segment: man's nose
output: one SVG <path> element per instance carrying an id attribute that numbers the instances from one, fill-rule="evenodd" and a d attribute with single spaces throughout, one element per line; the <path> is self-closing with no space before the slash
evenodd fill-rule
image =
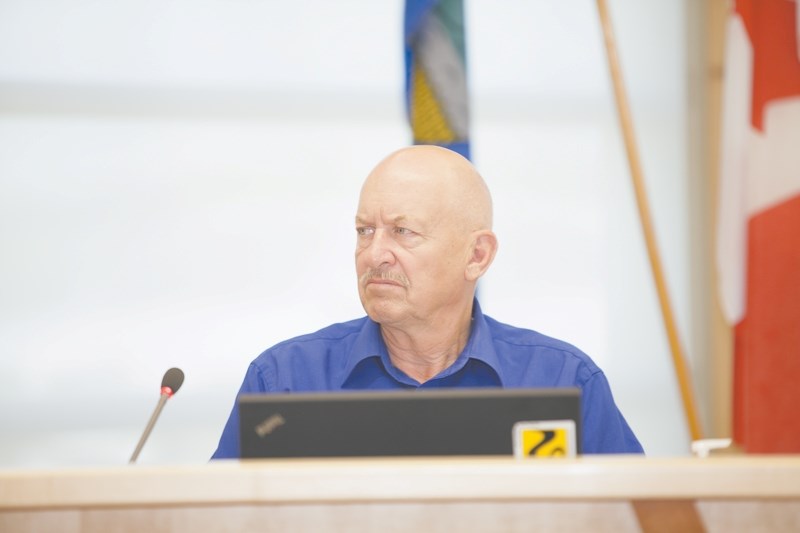
<path id="1" fill-rule="evenodd" d="M 380 228 L 376 229 L 371 242 L 369 251 L 373 266 L 377 267 L 386 264 L 393 264 L 395 260 L 395 256 L 393 250 L 393 246 L 394 242 L 389 233 L 386 229 Z"/>

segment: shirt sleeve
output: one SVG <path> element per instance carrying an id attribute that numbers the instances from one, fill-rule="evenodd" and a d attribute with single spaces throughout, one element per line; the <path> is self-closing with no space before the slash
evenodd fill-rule
<path id="1" fill-rule="evenodd" d="M 238 393 L 231 412 L 223 431 L 217 448 L 211 459 L 227 459 L 240 457 L 239 428 L 238 396 L 242 394 L 267 392 L 270 390 L 260 370 L 255 364 L 251 363 L 246 373 L 245 377 Z"/>
<path id="2" fill-rule="evenodd" d="M 607 380 L 602 371 L 598 371 L 583 385 L 581 398 L 583 419 L 582 436 L 582 454 L 644 453 L 641 445 L 615 403 Z"/>

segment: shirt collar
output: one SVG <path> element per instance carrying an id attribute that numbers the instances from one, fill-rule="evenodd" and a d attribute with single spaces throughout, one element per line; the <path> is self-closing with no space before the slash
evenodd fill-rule
<path id="1" fill-rule="evenodd" d="M 368 317 L 364 317 L 361 329 L 356 338 L 347 356 L 341 378 L 340 387 L 344 385 L 348 379 L 361 362 L 369 358 L 387 356 L 388 358 L 388 351 L 382 338 L 379 324 Z"/>
<path id="2" fill-rule="evenodd" d="M 463 359 L 474 359 L 482 362 L 492 368 L 499 378 L 501 386 L 505 385 L 506 381 L 500 361 L 494 347 L 491 331 L 478 302 L 475 298 L 473 304 L 471 332 L 466 346 L 458 358 L 456 364 Z M 388 361 L 388 352 L 382 337 L 379 324 L 366 316 L 364 322 L 347 358 L 340 385 L 345 383 L 359 364 L 368 358 L 377 357 Z"/>
<path id="3" fill-rule="evenodd" d="M 465 357 L 477 360 L 482 362 L 489 366 L 497 375 L 500 381 L 500 386 L 505 386 L 506 381 L 500 359 L 495 349 L 492 334 L 486 319 L 482 312 L 479 302 L 475 298 L 473 301 L 472 324 L 471 332 L 468 342 L 459 358 Z"/>

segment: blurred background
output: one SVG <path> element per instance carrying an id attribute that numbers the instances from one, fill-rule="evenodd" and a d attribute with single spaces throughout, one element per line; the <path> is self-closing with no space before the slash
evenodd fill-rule
<path id="1" fill-rule="evenodd" d="M 203 463 L 211 456 L 249 361 L 277 341 L 363 315 L 355 287 L 353 219 L 361 180 L 382 157 L 412 140 L 404 109 L 403 1 L 127 0 L 114 1 L 0 0 L 0 467 L 45 467 L 126 464 L 158 399 L 161 376 L 172 365 L 184 369 L 187 381 L 164 411 L 138 461 L 145 464 Z M 618 403 L 650 456 L 688 454 L 689 437 L 636 210 L 595 3 L 591 0 L 465 1 L 473 160 L 493 191 L 500 251 L 481 287 L 482 309 L 496 319 L 567 340 L 592 356 L 607 373 Z M 705 377 L 705 305 L 698 292 L 706 259 L 697 236 L 706 232 L 705 181 L 692 179 L 689 141 L 692 136 L 691 47 L 695 14 L 690 2 L 609 0 L 657 235 L 678 326 L 697 383 Z M 701 413 L 708 425 L 708 404 L 700 394 Z"/>

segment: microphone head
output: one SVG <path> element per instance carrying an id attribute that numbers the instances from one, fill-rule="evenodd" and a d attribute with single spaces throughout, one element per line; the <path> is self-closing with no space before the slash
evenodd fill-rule
<path id="1" fill-rule="evenodd" d="M 161 389 L 162 394 L 166 394 L 170 397 L 178 391 L 184 380 L 184 374 L 181 369 L 173 367 L 166 371 L 162 380 Z"/>

